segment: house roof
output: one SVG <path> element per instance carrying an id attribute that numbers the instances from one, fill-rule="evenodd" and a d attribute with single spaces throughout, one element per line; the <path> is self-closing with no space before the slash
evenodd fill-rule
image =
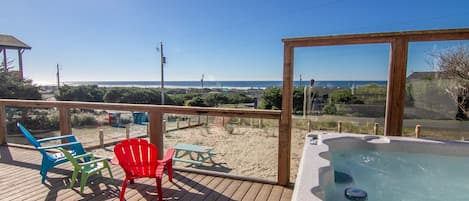
<path id="1" fill-rule="evenodd" d="M 31 49 L 31 46 L 30 46 L 23 42 L 19 40 L 15 37 L 10 35 L 0 34 L 0 48 L 13 49 Z"/>
<path id="2" fill-rule="evenodd" d="M 414 72 L 408 76 L 407 79 L 410 80 L 428 80 L 440 78 L 447 78 L 447 77 L 444 73 L 438 72 Z"/>

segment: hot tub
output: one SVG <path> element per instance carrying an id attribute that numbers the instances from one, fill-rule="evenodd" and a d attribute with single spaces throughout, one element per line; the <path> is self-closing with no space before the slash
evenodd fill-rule
<path id="1" fill-rule="evenodd" d="M 315 200 L 336 201 L 361 200 L 378 201 L 395 201 L 399 200 L 416 201 L 469 200 L 469 143 L 457 141 L 444 141 L 397 137 L 390 137 L 337 133 L 314 132 L 307 135 L 301 160 L 292 200 L 305 201 Z"/>

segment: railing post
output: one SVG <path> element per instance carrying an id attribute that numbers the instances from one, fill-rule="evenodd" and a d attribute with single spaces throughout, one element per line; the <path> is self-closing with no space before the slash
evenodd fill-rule
<path id="1" fill-rule="evenodd" d="M 130 137 L 130 126 L 128 125 L 126 125 L 125 128 L 126 139 L 129 139 Z"/>
<path id="2" fill-rule="evenodd" d="M 104 148 L 104 133 L 103 129 L 99 129 L 99 143 L 101 144 L 99 144 L 101 148 Z"/>
<path id="3" fill-rule="evenodd" d="M 72 134 L 71 129 L 70 113 L 69 108 L 63 107 L 59 107 L 59 111 L 60 129 L 61 135 L 68 135 Z M 63 143 L 67 143 L 68 141 L 67 139 L 63 139 L 62 142 Z"/>
<path id="4" fill-rule="evenodd" d="M 415 128 L 415 136 L 416 138 L 420 138 L 421 126 L 417 124 Z"/>
<path id="5" fill-rule="evenodd" d="M 340 121 L 338 121 L 337 126 L 338 133 L 342 133 L 342 122 Z"/>
<path id="6" fill-rule="evenodd" d="M 152 110 L 154 111 L 150 111 L 149 127 L 150 135 L 149 134 L 150 142 L 153 144 L 158 148 L 158 159 L 162 159 L 163 157 L 164 152 L 163 131 L 163 114 L 162 112 L 157 110 Z"/>
<path id="7" fill-rule="evenodd" d="M 378 131 L 379 123 L 375 123 L 374 126 L 373 131 L 374 135 L 378 135 Z"/>
<path id="8" fill-rule="evenodd" d="M 6 124 L 6 112 L 5 105 L 0 105 L 0 144 L 6 144 L 7 127 Z"/>

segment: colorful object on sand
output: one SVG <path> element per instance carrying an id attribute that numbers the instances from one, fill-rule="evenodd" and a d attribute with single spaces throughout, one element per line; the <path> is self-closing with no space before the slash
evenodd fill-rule
<path id="1" fill-rule="evenodd" d="M 42 139 L 38 140 L 21 124 L 17 122 L 17 126 L 29 142 L 41 153 L 43 157 L 41 166 L 40 173 L 42 177 L 42 183 L 45 183 L 46 176 L 48 171 L 55 166 L 63 163 L 69 160 L 61 153 L 52 154 L 45 151 L 47 150 L 61 148 L 65 147 L 69 147 L 70 150 L 68 151 L 72 156 L 81 155 L 86 153 L 81 143 L 76 140 L 75 136 L 71 135 L 67 135 Z M 47 146 L 42 146 L 41 143 L 46 142 L 58 140 L 64 140 L 62 139 L 68 140 L 68 143 L 59 144 L 55 145 Z"/>
<path id="2" fill-rule="evenodd" d="M 162 190 L 161 186 L 163 173 L 165 167 L 167 168 L 169 179 L 172 183 L 173 170 L 172 169 L 172 156 L 174 153 L 174 149 L 168 149 L 163 160 L 157 160 L 158 154 L 158 150 L 156 146 L 143 139 L 131 138 L 133 139 L 123 140 L 114 147 L 114 152 L 117 158 L 119 164 L 124 170 L 126 175 L 122 185 L 122 189 L 120 193 L 120 200 L 124 200 L 125 192 L 128 181 L 132 184 L 134 183 L 134 179 L 141 178 L 155 178 L 157 187 L 157 191 L 159 200 L 162 201 Z"/>
<path id="3" fill-rule="evenodd" d="M 102 170 L 107 169 L 111 178 L 113 178 L 112 173 L 110 167 L 106 158 L 96 159 L 91 152 L 86 154 L 73 156 L 67 151 L 62 148 L 58 148 L 65 156 L 74 166 L 74 170 L 69 188 L 73 188 L 79 172 L 81 172 L 80 187 L 80 193 L 83 193 L 84 188 L 90 175 L 97 174 L 102 175 Z M 83 158 L 88 158 L 91 160 L 87 162 L 79 162 L 78 160 Z"/>

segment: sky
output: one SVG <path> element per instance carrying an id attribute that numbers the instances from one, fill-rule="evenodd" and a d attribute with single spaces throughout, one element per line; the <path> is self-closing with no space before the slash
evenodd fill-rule
<path id="1" fill-rule="evenodd" d="M 64 0 L 0 0 L 2 11 L 0 19 L 0 33 L 13 35 L 31 46 L 32 50 L 26 51 L 23 56 L 25 76 L 37 83 L 55 83 L 56 64 L 60 65 L 62 81 L 160 81 L 160 58 L 156 48 L 162 40 L 167 61 L 164 74 L 165 80 L 180 81 L 199 80 L 204 73 L 205 79 L 214 81 L 231 80 L 281 80 L 283 71 L 283 47 L 281 38 L 359 33 L 456 28 L 469 28 L 469 1 L 465 0 L 316 0 L 289 1 L 267 0 L 258 1 L 250 0 L 202 0 L 192 1 L 170 0 L 82 0 L 78 1 Z M 300 48 L 295 50 L 295 81 L 302 75 L 303 79 L 330 80 L 386 80 L 388 71 L 389 44 Z M 428 52 L 468 42 L 468 41 L 421 43 L 410 44 L 409 51 L 408 72 L 433 70 L 427 63 Z M 9 57 L 16 60 L 16 52 L 8 51 Z"/>

